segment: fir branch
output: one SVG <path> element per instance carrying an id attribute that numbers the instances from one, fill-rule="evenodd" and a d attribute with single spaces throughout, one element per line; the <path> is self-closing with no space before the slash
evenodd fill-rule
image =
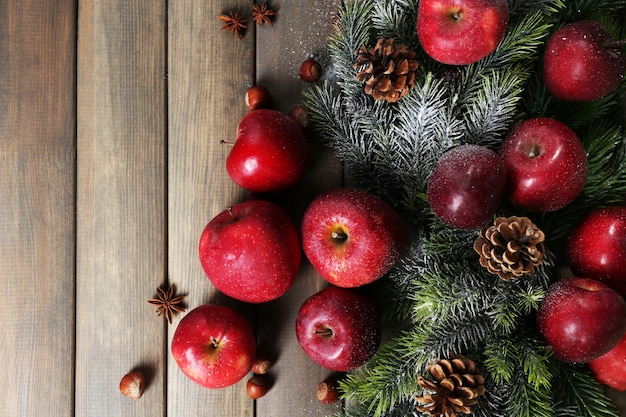
<path id="1" fill-rule="evenodd" d="M 428 363 L 434 356 L 434 352 L 425 352 L 420 349 L 422 343 L 420 334 L 414 331 L 408 331 L 383 345 L 373 359 L 357 374 L 350 374 L 340 381 L 340 390 L 344 393 L 342 397 L 347 400 L 354 400 L 363 405 L 369 414 L 376 417 L 381 417 L 396 407 L 396 405 L 414 397 L 419 387 L 417 383 L 417 376 L 423 373 Z"/>
<path id="2" fill-rule="evenodd" d="M 426 189 L 427 181 L 440 157 L 446 150 L 459 144 L 462 136 L 462 122 L 453 118 L 454 97 L 450 97 L 444 87 L 444 80 L 434 78 L 433 74 L 428 73 L 420 86 L 416 86 L 405 98 L 398 103 L 396 109 L 397 115 L 396 124 L 391 127 L 394 138 L 391 151 L 395 162 L 392 168 L 402 176 L 402 180 L 411 185 L 415 191 Z"/>
<path id="3" fill-rule="evenodd" d="M 532 385 L 528 385 L 526 381 L 527 377 L 521 370 L 516 376 L 516 380 L 510 386 L 510 395 L 507 407 L 507 413 L 509 416 L 522 417 L 554 417 L 554 410 L 551 401 L 551 393 L 544 390 L 537 390 Z"/>
<path id="4" fill-rule="evenodd" d="M 345 94 L 350 95 L 355 93 L 362 88 L 356 79 L 356 73 L 353 66 L 356 61 L 356 53 L 362 45 L 368 45 L 371 41 L 372 34 L 370 17 L 373 4 L 368 1 L 363 1 L 352 0 L 348 1 L 343 1 L 339 9 L 335 26 L 335 32 L 329 39 L 329 51 L 338 85 L 343 89 Z"/>
<path id="5" fill-rule="evenodd" d="M 372 21 L 373 27 L 378 31 L 378 37 L 395 38 L 399 43 L 405 44 L 414 50 L 418 42 L 415 24 L 417 16 L 417 0 L 388 0 L 383 2 L 382 1 L 376 2 L 372 11 Z"/>
<path id="6" fill-rule="evenodd" d="M 498 150 L 504 136 L 509 130 L 512 123 L 516 116 L 517 105 L 520 99 L 527 76 L 523 69 L 508 71 L 498 71 L 494 70 L 481 77 L 481 89 L 466 101 L 464 111 L 465 129 L 464 142 L 486 146 Z"/>
<path id="7" fill-rule="evenodd" d="M 589 370 L 582 365 L 559 364 L 561 372 L 555 380 L 555 393 L 561 394 L 556 398 L 566 407 L 573 407 L 577 409 L 576 417 L 614 417 L 618 416 L 617 410 L 605 393 L 603 388 L 590 374 Z"/>

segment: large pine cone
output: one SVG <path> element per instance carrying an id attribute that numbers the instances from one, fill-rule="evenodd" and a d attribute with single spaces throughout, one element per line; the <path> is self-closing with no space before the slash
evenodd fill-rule
<path id="1" fill-rule="evenodd" d="M 469 414 L 473 406 L 478 403 L 478 397 L 485 392 L 485 380 L 476 367 L 474 362 L 461 355 L 451 354 L 449 359 L 442 359 L 428 366 L 428 371 L 436 381 L 430 381 L 422 376 L 418 377 L 418 383 L 426 392 L 415 398 L 420 405 L 416 408 L 423 413 L 428 413 L 433 417 L 456 417 L 457 413 Z"/>
<path id="2" fill-rule="evenodd" d="M 357 81 L 365 81 L 365 92 L 378 100 L 384 99 L 388 102 L 395 102 L 408 93 L 415 83 L 415 79 L 419 65 L 415 58 L 417 54 L 404 45 L 394 45 L 394 38 L 380 38 L 374 48 L 369 49 L 364 45 L 355 53 L 358 57 L 354 67 L 357 71 Z"/>
<path id="3" fill-rule="evenodd" d="M 480 256 L 480 264 L 487 268 L 489 272 L 499 275 L 501 279 L 506 280 L 515 279 L 530 272 L 542 262 L 545 250 L 544 243 L 545 235 L 531 220 L 525 217 L 513 216 L 509 218 L 500 217 L 495 220 L 494 225 L 483 228 L 480 232 L 479 238 L 475 241 L 474 249 Z"/>

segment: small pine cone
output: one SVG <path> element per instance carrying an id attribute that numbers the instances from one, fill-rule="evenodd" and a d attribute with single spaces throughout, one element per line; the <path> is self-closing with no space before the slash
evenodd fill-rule
<path id="1" fill-rule="evenodd" d="M 490 272 L 499 275 L 502 280 L 511 280 L 532 272 L 534 268 L 542 263 L 545 250 L 544 243 L 545 235 L 531 220 L 525 217 L 512 216 L 508 218 L 499 217 L 495 220 L 493 225 L 483 228 L 474 244 L 474 249 L 480 256 L 480 264 Z"/>
<path id="2" fill-rule="evenodd" d="M 388 102 L 395 102 L 406 94 L 413 87 L 419 65 L 416 59 L 416 53 L 404 45 L 394 45 L 394 38 L 379 38 L 374 48 L 368 49 L 364 44 L 356 53 L 358 61 L 354 64 L 358 81 L 365 81 L 365 92 L 378 100 L 384 99 Z"/>
<path id="3" fill-rule="evenodd" d="M 449 359 L 442 359 L 428 366 L 428 371 L 435 381 L 430 381 L 422 376 L 418 377 L 418 383 L 425 391 L 422 396 L 414 397 L 418 403 L 417 410 L 423 413 L 429 413 L 431 417 L 456 417 L 457 413 L 469 414 L 473 406 L 478 403 L 478 397 L 485 393 L 484 378 L 476 367 L 474 362 L 461 355 L 451 354 Z"/>

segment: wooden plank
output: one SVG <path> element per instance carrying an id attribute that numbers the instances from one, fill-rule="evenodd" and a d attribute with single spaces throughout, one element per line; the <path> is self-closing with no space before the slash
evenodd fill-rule
<path id="1" fill-rule="evenodd" d="M 275 301 L 259 306 L 257 314 L 259 344 L 272 353 L 278 359 L 270 372 L 275 382 L 268 394 L 257 401 L 256 411 L 259 417 L 271 416 L 275 417 L 300 415 L 325 416 L 339 410 L 340 404 L 328 406 L 319 402 L 316 397 L 317 384 L 332 373 L 311 361 L 302 351 L 295 336 L 295 320 L 300 306 L 305 299 L 327 285 L 303 256 L 303 264 L 296 282 L 286 295 Z M 328 62 L 325 49 L 339 1 L 314 0 L 306 3 L 283 1 L 272 1 L 271 6 L 278 12 L 273 26 L 264 25 L 257 29 L 257 83 L 266 86 L 275 98 L 275 105 L 278 110 L 287 112 L 295 106 L 301 104 L 301 93 L 306 84 L 298 78 L 300 66 L 305 59 L 313 57 L 323 64 Z M 294 195 L 289 199 L 295 220 L 298 225 L 302 214 L 311 199 L 323 190 L 342 185 L 341 166 L 317 138 L 310 137 L 315 153 L 313 164 L 306 176 L 294 190 Z"/>
<path id="2" fill-rule="evenodd" d="M 0 282 L 3 298 L 0 308 L 0 319 L 3 328 L 0 349 L 3 364 L 0 368 L 2 416 L 38 416 L 44 409 L 47 416 L 69 416 L 73 409 L 74 265 L 75 103 L 75 2 L 62 0 L 43 4 L 38 1 L 15 2 L 0 0 L 0 131 L 0 262 Z"/>
<path id="3" fill-rule="evenodd" d="M 166 184 L 166 67 L 165 63 L 166 3 L 149 0 L 110 0 L 106 1 L 84 0 L 79 6 L 77 143 L 78 153 L 77 245 L 76 416 L 122 416 L 135 415 L 156 416 L 164 414 L 164 395 L 165 325 L 162 317 L 156 317 L 154 307 L 146 302 L 155 295 L 155 288 L 165 283 L 166 247 L 165 212 Z M 120 395 L 118 384 L 123 375 L 134 368 L 146 372 L 148 386 L 141 400 L 133 401 Z"/>
<path id="4" fill-rule="evenodd" d="M 187 295 L 189 309 L 208 303 L 228 304 L 247 314 L 248 307 L 221 296 L 209 282 L 202 270 L 198 257 L 198 240 L 206 224 L 221 211 L 245 198 L 245 193 L 230 180 L 225 169 L 225 160 L 230 148 L 220 143 L 223 139 L 234 141 L 239 120 L 246 112 L 244 98 L 247 87 L 251 85 L 254 64 L 253 57 L 253 37 L 249 31 L 242 40 L 221 30 L 223 24 L 217 16 L 232 9 L 244 12 L 250 7 L 248 1 L 242 0 L 227 2 L 181 0 L 170 2 L 168 35 L 169 87 L 168 221 L 169 253 L 168 257 L 169 277 Z M 250 416 L 254 414 L 253 402 L 245 395 L 245 380 L 231 387 L 215 390 L 202 388 L 184 376 L 170 355 L 168 363 L 168 417 L 218 416 Z M 172 325 L 169 334 L 169 344 L 175 329 Z"/>

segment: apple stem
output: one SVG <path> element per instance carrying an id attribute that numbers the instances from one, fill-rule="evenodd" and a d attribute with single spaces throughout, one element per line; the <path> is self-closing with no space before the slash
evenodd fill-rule
<path id="1" fill-rule="evenodd" d="M 220 144 L 232 146 L 236 145 L 235 144 L 231 142 L 227 141 L 223 139 L 221 141 L 220 139 Z"/>
<path id="2" fill-rule="evenodd" d="M 218 347 L 218 343 L 215 337 L 214 336 L 210 336 L 210 339 L 209 339 L 214 348 L 217 348 Z"/>
<path id="3" fill-rule="evenodd" d="M 334 231 L 331 233 L 331 237 L 336 240 L 340 240 L 343 241 L 347 240 L 348 237 L 346 233 L 339 231 Z"/>
<path id="4" fill-rule="evenodd" d="M 322 329 L 324 330 L 319 330 L 315 329 L 313 333 L 316 335 L 325 336 L 329 337 L 333 335 L 333 333 L 332 329 L 326 328 Z"/>
<path id="5" fill-rule="evenodd" d="M 226 209 L 233 219 L 235 221 L 237 220 L 236 216 L 235 216 L 233 211 L 232 208 L 233 207 L 229 207 Z"/>

